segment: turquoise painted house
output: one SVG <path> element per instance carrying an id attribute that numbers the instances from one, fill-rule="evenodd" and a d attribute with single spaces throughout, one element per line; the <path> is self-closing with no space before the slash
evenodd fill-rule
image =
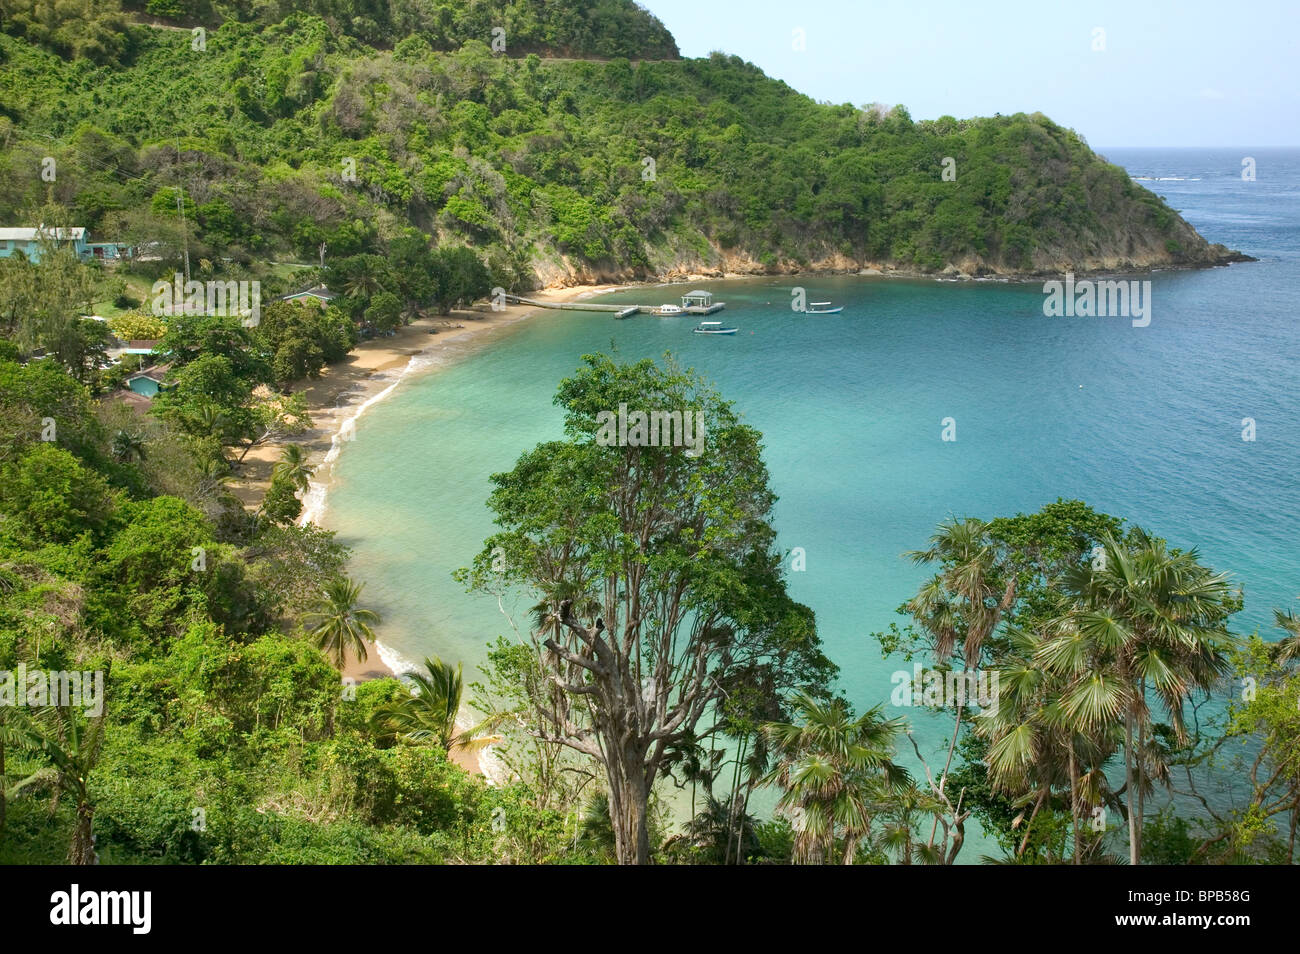
<path id="1" fill-rule="evenodd" d="M 82 261 L 114 261 L 132 256 L 134 250 L 126 244 L 114 242 L 90 242 L 86 229 L 81 227 L 55 228 L 38 227 L 34 228 L 21 227 L 17 228 L 0 228 L 0 258 L 11 257 L 20 253 L 35 264 L 41 259 L 45 241 L 53 240 L 57 245 L 70 245 Z"/>
<path id="2" fill-rule="evenodd" d="M 165 387 L 164 380 L 168 365 L 160 365 L 134 373 L 125 380 L 126 386 L 135 393 L 152 399 Z"/>

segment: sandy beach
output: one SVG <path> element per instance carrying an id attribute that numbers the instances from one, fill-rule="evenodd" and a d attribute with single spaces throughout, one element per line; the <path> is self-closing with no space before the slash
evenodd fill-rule
<path id="1" fill-rule="evenodd" d="M 319 466 L 331 448 L 334 435 L 358 407 L 390 385 L 413 358 L 424 355 L 444 355 L 448 360 L 429 367 L 432 372 L 489 344 L 504 329 L 528 317 L 548 311 L 534 306 L 508 305 L 496 312 L 485 304 L 470 310 L 457 310 L 446 316 L 422 318 L 400 329 L 392 336 L 363 341 L 342 361 L 326 367 L 319 379 L 297 383 L 291 390 L 305 397 L 313 425 L 309 432 L 287 440 L 270 442 L 252 449 L 243 460 L 231 489 L 248 507 L 258 507 L 269 483 L 272 469 L 284 445 L 295 442 L 304 449 L 312 466 Z M 608 285 L 586 285 L 536 291 L 529 296 L 538 301 L 565 302 L 616 289 Z"/>
<path id="2" fill-rule="evenodd" d="M 309 497 L 329 489 L 329 456 L 341 427 L 365 405 L 391 387 L 416 357 L 436 355 L 445 360 L 433 362 L 418 373 L 433 373 L 486 347 L 507 328 L 529 317 L 547 314 L 549 310 L 530 305 L 508 305 L 498 312 L 483 304 L 471 310 L 458 310 L 448 316 L 419 319 L 390 336 L 361 342 L 344 361 L 325 367 L 319 379 L 300 383 L 292 390 L 304 396 L 314 425 L 308 433 L 283 441 L 269 442 L 248 452 L 230 489 L 249 509 L 258 507 L 268 486 L 274 464 L 286 444 L 297 443 L 307 453 L 309 464 L 316 469 Z M 359 682 L 397 675 L 381 657 L 377 646 L 370 644 L 365 662 L 350 657 L 341 675 Z M 621 287 L 609 285 L 580 285 L 528 293 L 533 300 L 559 303 L 576 300 Z M 495 773 L 483 769 L 491 757 L 487 750 L 479 753 L 452 752 L 451 759 L 467 771 L 492 777 Z M 305 516 L 311 519 L 310 504 L 305 504 Z M 462 729 L 470 724 L 462 718 Z"/>

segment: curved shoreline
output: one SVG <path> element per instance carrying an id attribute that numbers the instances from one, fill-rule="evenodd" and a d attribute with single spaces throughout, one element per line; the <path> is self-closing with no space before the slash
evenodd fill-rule
<path id="1" fill-rule="evenodd" d="M 268 487 L 272 469 L 283 447 L 295 442 L 303 448 L 313 472 L 297 524 L 312 522 L 324 527 L 329 493 L 334 485 L 334 467 L 365 413 L 388 397 L 408 378 L 448 367 L 479 352 L 513 326 L 547 309 L 534 306 L 510 305 L 496 312 L 485 306 L 439 318 L 424 318 L 403 327 L 394 336 L 362 342 L 342 362 L 326 367 L 319 380 L 299 384 L 293 390 L 305 397 L 314 426 L 307 434 L 267 444 L 254 449 L 246 456 L 235 492 L 247 506 L 257 506 Z M 382 642 L 375 642 L 365 663 L 350 659 L 342 675 L 359 680 L 394 676 L 419 666 Z M 622 290 L 616 285 L 592 285 L 550 289 L 535 293 L 533 297 L 557 303 Z"/>

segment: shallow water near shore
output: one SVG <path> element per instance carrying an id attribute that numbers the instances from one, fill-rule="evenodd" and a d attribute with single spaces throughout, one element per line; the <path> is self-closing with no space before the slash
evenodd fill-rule
<path id="1" fill-rule="evenodd" d="M 428 376 L 412 375 L 384 402 L 371 408 L 336 463 L 323 521 L 355 550 L 351 574 L 366 583 L 365 601 L 383 614 L 380 642 L 410 661 L 433 651 L 472 670 L 486 657 L 486 643 L 511 631 L 493 599 L 466 595 L 450 574 L 468 563 L 494 527 L 485 506 L 491 473 L 510 469 L 520 452 L 561 435 L 562 414 L 552 403 L 556 386 L 587 352 L 614 350 L 623 361 L 672 354 L 708 377 L 764 437 L 781 548 L 806 551 L 806 570 L 788 574 L 793 596 L 815 609 L 827 652 L 841 667 L 840 685 L 858 709 L 889 701 L 891 673 L 911 666 L 883 658 L 870 633 L 886 628 L 924 575 L 899 555 L 923 545 L 936 524 L 949 515 L 991 517 L 1035 510 L 1060 496 L 1136 522 L 1180 547 L 1199 546 L 1205 561 L 1245 585 L 1246 606 L 1234 628 L 1273 637 L 1272 609 L 1300 603 L 1300 515 L 1295 450 L 1300 444 L 1300 396 L 1296 390 L 1296 309 L 1300 293 L 1300 152 L 1257 151 L 1259 179 L 1243 183 L 1237 152 L 1194 150 L 1100 150 L 1135 175 L 1183 178 L 1148 183 L 1207 237 L 1261 259 L 1229 268 L 1152 273 L 1150 326 L 1134 328 L 1128 318 L 1047 318 L 1042 283 L 905 281 L 865 277 L 783 277 L 631 289 L 600 298 L 606 302 L 660 304 L 700 286 L 728 304 L 718 317 L 741 331 L 732 338 L 690 334 L 698 319 L 545 312 L 513 328 L 490 348 Z M 886 708 L 911 718 L 927 756 L 944 746 L 951 721 Z M 841 315 L 813 317 L 791 312 L 791 288 L 806 287 L 809 299 L 845 305 Z M 944 418 L 955 418 L 956 441 L 941 440 Z M 1244 418 L 1255 419 L 1256 441 L 1242 440 Z"/>

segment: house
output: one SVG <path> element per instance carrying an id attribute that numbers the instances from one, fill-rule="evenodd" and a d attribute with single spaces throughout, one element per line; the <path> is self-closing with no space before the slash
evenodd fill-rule
<path id="1" fill-rule="evenodd" d="M 81 261 L 88 262 L 93 260 L 114 261 L 132 256 L 133 251 L 130 246 L 115 242 L 90 242 L 86 229 L 82 227 L 40 227 L 0 228 L 0 258 L 11 257 L 20 253 L 33 263 L 39 263 L 45 247 L 51 242 L 59 246 L 70 245 Z"/>
<path id="2" fill-rule="evenodd" d="M 170 367 L 170 364 L 162 364 L 141 370 L 127 377 L 125 381 L 126 386 L 134 393 L 147 398 L 153 398 L 166 387 L 165 376 Z"/>
<path id="3" fill-rule="evenodd" d="M 327 305 L 337 296 L 331 292 L 323 285 L 320 285 L 280 297 L 279 301 L 316 301 L 323 305 Z"/>

